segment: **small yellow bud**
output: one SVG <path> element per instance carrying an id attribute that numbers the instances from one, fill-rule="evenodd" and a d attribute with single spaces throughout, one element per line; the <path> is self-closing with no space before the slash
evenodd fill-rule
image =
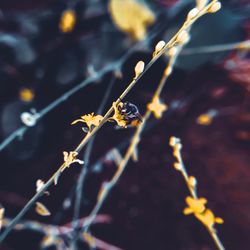
<path id="1" fill-rule="evenodd" d="M 207 126 L 211 124 L 213 120 L 213 117 L 208 114 L 203 114 L 199 116 L 196 120 L 196 122 L 200 125 L 202 125 Z"/>
<path id="2" fill-rule="evenodd" d="M 143 61 L 139 61 L 136 65 L 134 69 L 135 71 L 135 78 L 137 78 L 144 70 L 145 63 Z"/>
<path id="3" fill-rule="evenodd" d="M 196 188 L 197 182 L 197 181 L 195 177 L 194 176 L 190 176 L 188 180 L 189 185 L 194 188 L 195 186 Z"/>
<path id="4" fill-rule="evenodd" d="M 182 165 L 178 162 L 175 162 L 174 165 L 173 165 L 176 170 L 180 171 L 182 169 Z"/>

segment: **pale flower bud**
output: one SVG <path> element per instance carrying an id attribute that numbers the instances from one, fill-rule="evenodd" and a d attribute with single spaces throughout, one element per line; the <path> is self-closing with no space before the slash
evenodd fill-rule
<path id="1" fill-rule="evenodd" d="M 198 8 L 192 8 L 194 9 L 190 10 L 187 16 L 187 20 L 190 20 L 197 16 L 197 15 L 199 12 Z"/>
<path id="2" fill-rule="evenodd" d="M 135 71 L 135 78 L 137 78 L 144 70 L 145 63 L 143 61 L 139 61 L 136 65 L 134 69 Z"/>
<path id="3" fill-rule="evenodd" d="M 178 34 L 177 38 L 177 42 L 181 44 L 184 44 L 188 42 L 190 38 L 190 37 L 189 33 L 185 30 L 183 30 Z"/>
<path id="4" fill-rule="evenodd" d="M 209 13 L 214 13 L 221 9 L 221 4 L 218 0 L 217 2 L 214 2 L 210 7 L 208 10 Z"/>
<path id="5" fill-rule="evenodd" d="M 197 181 L 195 177 L 194 176 L 190 176 L 188 180 L 189 185 L 194 188 L 195 186 L 196 188 L 197 182 Z"/>
<path id="6" fill-rule="evenodd" d="M 158 54 L 164 47 L 166 43 L 162 40 L 163 41 L 159 41 L 155 47 L 154 55 Z"/>

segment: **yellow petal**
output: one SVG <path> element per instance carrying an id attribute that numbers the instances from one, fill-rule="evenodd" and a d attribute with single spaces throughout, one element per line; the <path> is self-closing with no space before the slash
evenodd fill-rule
<path id="1" fill-rule="evenodd" d="M 183 210 L 184 215 L 188 215 L 194 212 L 193 211 L 193 210 L 188 207 Z"/>
<path id="2" fill-rule="evenodd" d="M 196 218 L 202 222 L 206 227 L 211 228 L 212 228 L 215 222 L 215 218 L 213 213 L 210 209 L 206 209 L 208 210 L 205 210 L 205 212 L 198 214 L 200 213 L 196 213 L 194 214 Z"/>
<path id="3" fill-rule="evenodd" d="M 84 122 L 84 120 L 82 119 L 79 119 L 75 120 L 70 124 L 73 125 L 79 122 Z"/>
<path id="4" fill-rule="evenodd" d="M 204 212 L 206 208 L 204 204 L 206 204 L 207 200 L 204 198 L 195 199 L 189 196 L 186 198 L 186 202 L 190 208 L 191 209 L 193 210 L 193 213 L 200 213 Z"/>
<path id="5" fill-rule="evenodd" d="M 215 222 L 219 224 L 223 224 L 224 222 L 224 220 L 222 218 L 218 217 L 216 217 L 215 220 Z"/>

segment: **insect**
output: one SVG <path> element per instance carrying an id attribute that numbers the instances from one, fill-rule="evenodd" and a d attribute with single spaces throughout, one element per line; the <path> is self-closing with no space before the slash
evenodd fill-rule
<path id="1" fill-rule="evenodd" d="M 119 126 L 127 128 L 125 127 L 130 126 L 137 126 L 139 123 L 143 121 L 141 114 L 140 114 L 138 109 L 137 106 L 129 102 L 123 102 L 125 103 L 120 102 L 116 107 L 114 117 L 113 115 L 113 119 L 117 122 Z"/>

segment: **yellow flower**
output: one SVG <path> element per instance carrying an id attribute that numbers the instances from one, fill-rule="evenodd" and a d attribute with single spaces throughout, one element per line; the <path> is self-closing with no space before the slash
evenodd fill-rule
<path id="1" fill-rule="evenodd" d="M 210 110 L 206 113 L 202 114 L 199 116 L 198 117 L 196 121 L 199 125 L 203 125 L 206 126 L 210 125 L 213 122 L 214 116 L 215 118 L 218 113 L 218 111 L 211 109 L 213 110 Z"/>
<path id="2" fill-rule="evenodd" d="M 22 101 L 27 102 L 31 102 L 34 98 L 34 93 L 31 89 L 27 88 L 22 88 L 19 93 L 19 96 Z"/>
<path id="3" fill-rule="evenodd" d="M 222 218 L 218 217 L 215 217 L 213 213 L 210 209 L 205 210 L 203 213 L 196 213 L 194 214 L 196 218 L 202 222 L 205 226 L 211 229 L 213 229 L 213 227 L 215 223 L 222 224 L 224 222 Z"/>
<path id="4" fill-rule="evenodd" d="M 154 97 L 156 98 L 153 98 L 152 102 L 147 105 L 148 111 L 149 109 L 152 113 L 153 111 L 154 116 L 158 119 L 160 119 L 162 116 L 163 112 L 167 110 L 167 105 L 163 104 L 165 103 L 160 102 L 160 100 L 158 96 Z"/>
<path id="5" fill-rule="evenodd" d="M 145 38 L 147 30 L 147 26 L 154 23 L 155 19 L 155 15 L 146 5 L 135 0 L 110 0 L 109 4 L 109 8 L 111 16 L 114 23 L 120 30 L 129 34 L 133 38 L 137 40 L 142 40 Z"/>
<path id="6" fill-rule="evenodd" d="M 79 122 L 87 123 L 86 124 L 88 127 L 90 131 L 92 128 L 92 126 L 98 126 L 103 118 L 103 116 L 99 115 L 94 115 L 94 113 L 90 113 L 92 114 L 89 114 L 81 116 L 81 118 L 76 120 L 71 123 L 71 125 L 75 124 Z"/>
<path id="7" fill-rule="evenodd" d="M 205 205 L 207 202 L 208 201 L 204 198 L 195 199 L 189 196 L 187 197 L 186 198 L 186 202 L 188 206 L 188 207 L 185 208 L 183 212 L 186 215 L 193 213 L 195 214 L 199 214 L 204 212 L 206 208 Z"/>
<path id="8" fill-rule="evenodd" d="M 60 30 L 65 33 L 70 32 L 73 30 L 76 22 L 76 14 L 74 10 L 69 9 L 67 10 L 66 10 L 62 13 L 59 25 Z"/>
<path id="9" fill-rule="evenodd" d="M 207 126 L 211 124 L 212 122 L 213 117 L 209 116 L 209 114 L 204 114 L 200 115 L 197 119 L 197 122 L 198 124 Z"/>
<path id="10" fill-rule="evenodd" d="M 78 152 L 74 151 L 70 151 L 69 153 L 65 151 L 63 152 L 64 158 L 64 162 L 63 166 L 61 170 L 61 172 L 64 171 L 65 168 L 70 166 L 73 163 L 78 163 L 82 165 L 83 164 L 85 163 L 83 161 L 76 158 L 78 154 Z"/>

